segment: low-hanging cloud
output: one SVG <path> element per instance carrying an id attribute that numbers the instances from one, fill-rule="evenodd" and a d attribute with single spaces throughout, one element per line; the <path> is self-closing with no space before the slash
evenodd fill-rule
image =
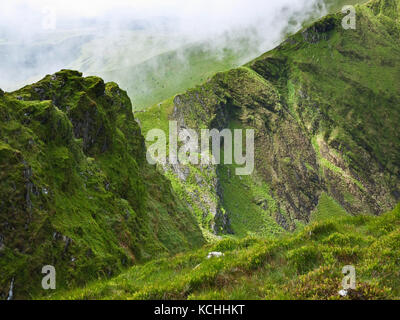
<path id="1" fill-rule="evenodd" d="M 184 46 L 191 43 L 202 43 L 215 50 L 228 48 L 234 50 L 240 50 L 243 43 L 237 39 L 246 39 L 246 44 L 251 47 L 245 59 L 250 59 L 271 48 L 282 40 L 285 33 L 296 31 L 304 21 L 323 15 L 326 11 L 325 0 L 139 0 L 99 0 L 95 1 L 83 0 L 15 0 L 0 2 L 0 87 L 7 90 L 12 90 L 23 84 L 63 68 L 78 68 L 85 73 L 102 75 L 102 71 L 138 64 L 158 54 Z"/>

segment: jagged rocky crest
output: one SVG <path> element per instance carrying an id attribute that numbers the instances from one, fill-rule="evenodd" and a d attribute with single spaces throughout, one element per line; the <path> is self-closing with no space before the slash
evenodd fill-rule
<path id="1" fill-rule="evenodd" d="M 91 279 L 119 273 L 122 268 L 163 254 L 176 252 L 202 245 L 203 238 L 194 218 L 186 205 L 177 199 L 168 181 L 154 168 L 146 163 L 144 139 L 133 116 L 131 103 L 126 93 L 114 83 L 106 83 L 98 77 L 83 78 L 80 72 L 64 70 L 17 91 L 0 95 L 0 260 L 0 297 L 6 298 L 11 280 L 14 279 L 14 297 L 26 297 L 41 290 L 41 268 L 45 265 L 55 265 L 60 280 L 58 287 L 66 287 L 85 283 Z"/>

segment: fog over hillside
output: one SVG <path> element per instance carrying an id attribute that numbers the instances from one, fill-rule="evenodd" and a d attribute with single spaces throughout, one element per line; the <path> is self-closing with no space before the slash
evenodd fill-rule
<path id="1" fill-rule="evenodd" d="M 59 0 L 55 1 L 35 0 L 15 0 L 0 3 L 0 87 L 6 90 L 13 90 L 28 82 L 37 80 L 46 74 L 52 73 L 62 68 L 72 68 L 81 70 L 87 75 L 95 74 L 120 83 L 126 90 L 129 86 L 129 79 L 119 71 L 137 65 L 161 54 L 194 45 L 198 45 L 216 55 L 220 52 L 222 60 L 227 50 L 238 57 L 232 64 L 243 63 L 278 44 L 286 33 L 296 31 L 304 21 L 326 14 L 326 0 L 275 0 L 271 1 L 251 0 L 194 0 L 190 1 L 178 0 L 167 1 L 157 0 L 123 0 L 111 1 Z M 185 65 L 187 57 L 183 54 L 178 54 L 181 64 Z"/>

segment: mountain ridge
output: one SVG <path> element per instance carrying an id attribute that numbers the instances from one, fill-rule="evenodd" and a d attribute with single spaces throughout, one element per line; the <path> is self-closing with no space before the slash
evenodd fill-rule
<path id="1" fill-rule="evenodd" d="M 40 291 L 41 268 L 45 265 L 54 265 L 62 281 L 57 284 L 61 287 L 67 287 L 106 275 L 116 274 L 130 265 L 162 255 L 174 253 L 201 245 L 204 241 L 196 222 L 186 205 L 177 199 L 168 181 L 146 162 L 144 140 L 138 125 L 133 116 L 131 103 L 126 93 L 114 83 L 106 83 L 98 77 L 83 78 L 80 72 L 63 70 L 53 75 L 49 75 L 39 82 L 12 93 L 1 93 L 0 98 L 0 145 L 1 189 L 0 214 L 0 268 L 2 275 L 0 282 L 0 296 L 6 299 L 11 280 L 14 284 L 15 298 L 26 297 Z"/>
<path id="2" fill-rule="evenodd" d="M 146 122 L 158 108 L 164 109 L 164 117 L 178 121 L 181 127 L 201 128 L 206 127 L 219 129 L 228 127 L 251 128 L 256 130 L 256 173 L 253 180 L 263 180 L 267 185 L 262 188 L 269 191 L 262 200 L 249 193 L 245 203 L 260 202 L 267 203 L 268 210 L 251 209 L 248 218 L 255 221 L 260 214 L 272 216 L 280 226 L 292 231 L 298 223 L 308 223 L 322 195 L 326 194 L 351 214 L 367 213 L 380 214 L 393 208 L 399 200 L 400 193 L 399 166 L 399 136 L 397 127 L 400 117 L 398 108 L 399 102 L 400 81 L 398 53 L 399 43 L 398 0 L 383 1 L 372 1 L 357 7 L 357 30 L 344 30 L 341 25 L 344 15 L 340 13 L 328 15 L 290 37 L 281 45 L 242 67 L 217 74 L 202 85 L 188 91 L 144 113 L 136 113 L 146 133 L 147 127 Z M 243 181 L 234 182 L 235 177 L 226 177 L 228 166 L 220 166 L 218 170 L 221 174 L 217 179 L 227 191 L 226 195 L 203 191 L 207 199 L 215 197 L 225 213 L 211 216 L 225 231 L 229 230 L 229 216 L 237 218 L 236 229 L 244 228 L 245 221 L 241 219 L 246 206 L 233 207 L 234 199 L 242 197 L 255 181 L 243 185 Z M 172 184 L 178 189 L 191 189 L 191 184 L 181 179 Z M 191 198 L 200 208 L 205 206 L 197 200 L 198 196 L 189 193 L 184 197 Z M 232 189 L 232 184 L 239 186 L 239 192 Z M 202 210 L 207 217 L 207 210 Z"/>
<path id="3" fill-rule="evenodd" d="M 357 30 L 345 30 L 341 27 L 342 13 L 332 14 L 301 30 L 276 48 L 241 67 L 218 73 L 205 83 L 134 115 L 128 95 L 114 83 L 106 83 L 98 77 L 83 77 L 79 71 L 63 70 L 38 82 L 11 93 L 0 92 L 0 274 L 0 298 L 7 298 L 11 283 L 15 298 L 39 298 L 47 294 L 40 289 L 41 267 L 48 264 L 56 265 L 60 298 L 86 298 L 117 297 L 141 299 L 184 298 L 312 298 L 335 299 L 340 285 L 340 271 L 344 264 L 355 264 L 361 275 L 361 290 L 351 293 L 352 298 L 398 298 L 398 237 L 400 186 L 400 137 L 397 129 L 400 122 L 400 36 L 400 0 L 373 0 L 357 8 Z M 204 166 L 181 165 L 152 167 L 146 163 L 144 134 L 157 126 L 167 132 L 169 120 L 177 121 L 180 127 L 205 128 L 256 129 L 256 170 L 252 176 L 238 177 L 233 174 L 236 165 Z M 204 261 L 207 251 L 222 251 L 227 258 Z M 195 252 L 206 240 L 210 243 Z M 104 280 L 126 271 L 116 278 Z"/>

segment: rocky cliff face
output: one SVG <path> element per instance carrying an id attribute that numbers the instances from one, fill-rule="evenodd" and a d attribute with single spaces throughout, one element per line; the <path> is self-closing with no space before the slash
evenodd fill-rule
<path id="1" fill-rule="evenodd" d="M 188 127 L 201 128 L 253 128 L 256 132 L 256 172 L 253 176 L 251 184 L 260 179 L 268 192 L 261 198 L 250 193 L 248 200 L 259 204 L 283 229 L 294 230 L 297 223 L 309 223 L 322 195 L 327 195 L 351 214 L 369 213 L 380 214 L 393 208 L 400 199 L 400 136 L 398 128 L 400 121 L 400 25 L 399 21 L 400 3 L 395 0 L 379 0 L 357 7 L 357 30 L 346 30 L 342 28 L 343 14 L 330 15 L 291 37 L 280 46 L 241 68 L 218 74 L 206 83 L 175 98 L 172 118 Z M 236 184 L 234 178 L 226 178 L 226 167 L 219 170 L 222 193 L 218 201 L 224 205 L 228 216 L 238 221 L 246 208 L 232 205 L 236 198 L 240 198 L 250 187 L 244 180 Z M 253 211 L 249 203 L 247 212 Z M 241 221 L 240 226 L 248 222 Z"/>
<path id="2" fill-rule="evenodd" d="M 42 266 L 53 265 L 57 269 L 57 286 L 61 288 L 84 283 L 91 279 L 118 273 L 122 268 L 164 253 L 172 253 L 201 245 L 203 241 L 202 235 L 191 212 L 175 195 L 168 180 L 146 162 L 144 140 L 132 113 L 132 107 L 127 94 L 114 83 L 104 83 L 102 79 L 94 77 L 83 78 L 80 72 L 64 70 L 12 93 L 0 92 L 0 271 L 0 297 L 6 298 L 12 278 L 14 287 L 14 298 L 24 297 L 41 292 Z"/>

